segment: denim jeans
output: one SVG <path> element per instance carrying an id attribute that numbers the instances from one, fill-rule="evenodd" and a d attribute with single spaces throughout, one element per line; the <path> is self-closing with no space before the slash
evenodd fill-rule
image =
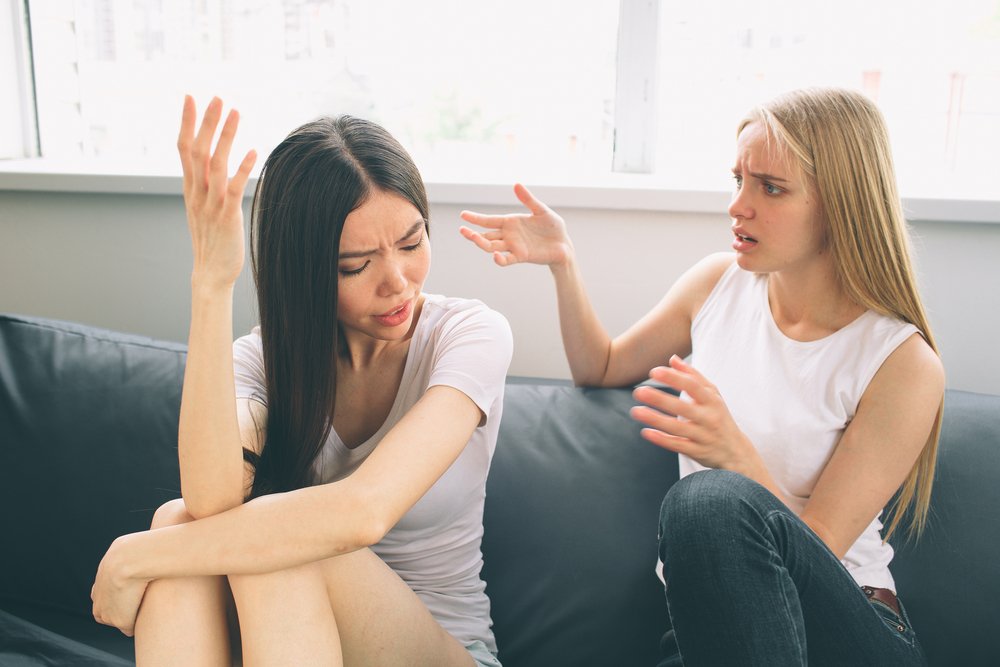
<path id="1" fill-rule="evenodd" d="M 711 667 L 808 665 L 893 666 L 926 665 L 925 658 L 903 608 L 901 617 L 883 603 L 869 600 L 835 555 L 797 516 L 764 487 L 737 473 L 710 469 L 689 475 L 675 484 L 664 499 L 660 520 L 660 556 L 663 561 L 667 603 L 673 628 L 663 638 L 664 659 L 659 666 Z"/>

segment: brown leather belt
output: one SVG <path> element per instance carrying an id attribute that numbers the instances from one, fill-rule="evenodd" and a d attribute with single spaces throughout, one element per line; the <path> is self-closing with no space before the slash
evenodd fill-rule
<path id="1" fill-rule="evenodd" d="M 902 617 L 897 597 L 891 590 L 883 588 L 876 588 L 868 586 L 861 586 L 862 592 L 870 599 L 876 600 L 890 607 L 898 616 Z"/>

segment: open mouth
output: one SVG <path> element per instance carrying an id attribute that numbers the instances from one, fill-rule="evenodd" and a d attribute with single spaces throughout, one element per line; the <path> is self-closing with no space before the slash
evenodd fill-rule
<path id="1" fill-rule="evenodd" d="M 751 243 L 757 243 L 756 239 L 747 235 L 737 233 L 736 236 L 740 241 Z"/>
<path id="2" fill-rule="evenodd" d="M 378 317 L 383 318 L 390 318 L 397 315 L 403 311 L 404 311 L 408 304 L 405 303 L 391 311 L 389 311 L 378 316 Z"/>

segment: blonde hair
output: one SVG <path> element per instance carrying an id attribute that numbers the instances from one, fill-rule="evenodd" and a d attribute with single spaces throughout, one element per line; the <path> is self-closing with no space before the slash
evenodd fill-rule
<path id="1" fill-rule="evenodd" d="M 887 130 L 882 115 L 874 103 L 860 93 L 844 89 L 824 88 L 793 91 L 754 109 L 740 123 L 738 133 L 751 123 L 760 123 L 768 134 L 793 154 L 817 193 L 823 212 L 828 242 L 840 284 L 849 298 L 868 309 L 915 325 L 931 348 L 938 353 L 917 288 L 906 225 L 898 192 Z M 929 508 L 943 409 L 943 401 L 925 446 L 892 503 L 886 539 L 895 531 L 906 511 L 912 509 L 909 527 L 912 534 L 920 535 L 925 525 Z"/>

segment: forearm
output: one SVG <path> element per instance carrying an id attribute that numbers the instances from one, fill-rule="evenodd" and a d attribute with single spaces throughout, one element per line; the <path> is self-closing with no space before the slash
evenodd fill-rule
<path id="1" fill-rule="evenodd" d="M 611 339 L 600 322 L 586 292 L 575 258 L 571 256 L 564 263 L 550 266 L 555 281 L 561 334 L 574 383 L 579 386 L 601 386 L 604 382 L 609 364 L 611 349 Z"/>
<path id="2" fill-rule="evenodd" d="M 374 523 L 362 503 L 353 502 L 342 482 L 260 497 L 227 511 L 197 521 L 119 538 L 112 550 L 119 565 L 115 570 L 129 578 L 147 580 L 185 576 L 240 574 L 255 574 L 276 571 L 319 560 L 369 546 L 376 541 Z"/>
<path id="3" fill-rule="evenodd" d="M 235 387 L 232 356 L 232 287 L 203 287 L 196 278 L 192 280 L 192 318 L 180 413 L 178 444 L 182 494 L 189 512 L 198 518 L 224 511 L 240 504 L 243 498 L 243 460 L 235 400 Z"/>

